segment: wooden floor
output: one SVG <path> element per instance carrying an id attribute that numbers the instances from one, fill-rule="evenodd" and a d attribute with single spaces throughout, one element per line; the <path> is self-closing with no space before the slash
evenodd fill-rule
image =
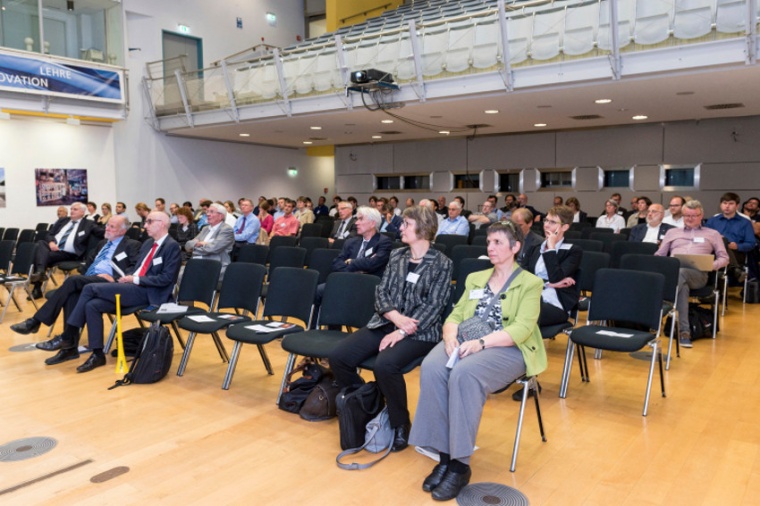
<path id="1" fill-rule="evenodd" d="M 175 376 L 179 347 L 170 376 L 159 383 L 106 390 L 117 378 L 111 357 L 107 366 L 86 374 L 77 374 L 74 368 L 86 358 L 50 367 L 42 362 L 49 354 L 41 351 L 11 352 L 8 348 L 44 339 L 45 328 L 36 336 L 19 336 L 7 328 L 33 313 L 27 301 L 22 315 L 12 306 L 0 328 L 0 445 L 26 437 L 52 437 L 59 442 L 53 450 L 30 460 L 0 463 L 0 504 L 162 504 L 371 505 L 432 504 L 432 499 L 421 490 L 421 482 L 434 463 L 411 449 L 392 455 L 369 471 L 338 470 L 333 461 L 339 451 L 337 421 L 310 423 L 276 408 L 274 402 L 286 356 L 276 342 L 268 347 L 276 375 L 267 376 L 255 348 L 245 347 L 230 391 L 220 389 L 225 369 L 209 339 L 197 341 L 184 378 Z M 548 442 L 540 442 L 534 408 L 528 406 L 516 473 L 508 472 L 519 404 L 511 400 L 510 392 L 494 396 L 487 402 L 473 461 L 473 482 L 498 482 L 521 490 L 533 505 L 721 505 L 760 504 L 760 429 L 760 351 L 757 328 L 760 306 L 744 306 L 733 297 L 717 340 L 698 341 L 692 350 L 684 350 L 666 374 L 667 398 L 661 398 L 655 385 L 648 418 L 641 415 L 648 362 L 608 352 L 601 361 L 590 358 L 591 384 L 582 384 L 575 366 L 566 400 L 557 398 L 566 337 L 548 343 L 549 369 L 539 378 L 544 389 L 541 400 Z M 91 482 L 92 477 L 124 465 L 129 472 L 100 484 Z M 416 406 L 419 376 L 417 370 L 407 377 L 411 407 Z M 125 328 L 133 327 L 133 320 L 125 317 Z"/>

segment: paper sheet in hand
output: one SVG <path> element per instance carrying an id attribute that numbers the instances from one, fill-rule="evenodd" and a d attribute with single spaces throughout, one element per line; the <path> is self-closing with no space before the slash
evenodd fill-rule
<path id="1" fill-rule="evenodd" d="M 601 330 L 596 333 L 600 335 L 605 335 L 613 337 L 629 338 L 634 336 L 634 334 L 620 333 L 612 331 Z"/>
<path id="2" fill-rule="evenodd" d="M 460 359 L 459 355 L 459 351 L 460 349 L 458 345 L 452 352 L 446 365 L 447 368 L 452 369 Z"/>
<path id="3" fill-rule="evenodd" d="M 205 315 L 194 315 L 186 317 L 198 323 L 204 323 L 215 322 L 216 320 Z"/>
<path id="4" fill-rule="evenodd" d="M 185 306 L 173 303 L 163 303 L 157 311 L 158 314 L 179 313 L 183 313 L 187 312 L 188 306 Z"/>
<path id="5" fill-rule="evenodd" d="M 123 270 L 119 268 L 119 266 L 112 260 L 111 259 L 110 264 L 114 273 L 117 273 L 120 277 L 124 277 L 126 275 Z"/>

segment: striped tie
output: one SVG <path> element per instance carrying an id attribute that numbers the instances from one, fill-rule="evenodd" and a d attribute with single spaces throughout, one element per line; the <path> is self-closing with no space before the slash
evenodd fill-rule
<path id="1" fill-rule="evenodd" d="M 70 225 L 63 235 L 58 243 L 58 248 L 63 249 L 66 243 L 68 238 L 76 226 L 78 222 L 73 221 L 68 225 Z"/>

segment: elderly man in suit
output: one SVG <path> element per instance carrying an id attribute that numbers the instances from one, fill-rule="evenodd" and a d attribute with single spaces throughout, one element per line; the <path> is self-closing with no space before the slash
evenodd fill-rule
<path id="1" fill-rule="evenodd" d="M 516 258 L 517 262 L 521 264 L 525 259 L 526 254 L 535 246 L 539 245 L 543 242 L 544 238 L 532 231 L 533 217 L 532 213 L 526 208 L 515 208 L 511 214 L 511 221 L 522 230 L 524 238 L 523 244 Z"/>
<path id="2" fill-rule="evenodd" d="M 358 235 L 347 240 L 338 256 L 332 263 L 332 272 L 355 272 L 371 274 L 381 278 L 389 259 L 392 248 L 392 241 L 386 236 L 378 232 L 382 219 L 381 215 L 376 209 L 365 206 L 358 207 L 355 223 Z"/>
<path id="3" fill-rule="evenodd" d="M 154 211 L 150 213 L 145 221 L 146 230 L 149 238 L 142 246 L 136 266 L 129 275 L 123 276 L 115 283 L 102 283 L 90 284 L 85 287 L 71 315 L 67 320 L 62 339 L 61 359 L 70 360 L 78 357 L 77 343 L 80 330 L 86 323 L 88 330 L 89 347 L 93 354 L 76 370 L 81 373 L 105 365 L 103 330 L 103 313 L 111 313 L 115 311 L 115 297 L 118 293 L 121 298 L 121 305 L 125 307 L 146 305 L 155 308 L 170 300 L 181 267 L 181 254 L 179 244 L 167 234 L 171 220 L 166 213 Z"/>
<path id="4" fill-rule="evenodd" d="M 141 244 L 124 236 L 130 224 L 124 216 L 113 216 L 106 225 L 105 239 L 99 243 L 98 248 L 91 251 L 86 264 L 85 274 L 81 276 L 72 276 L 66 279 L 59 289 L 55 290 L 47 301 L 31 318 L 10 327 L 12 331 L 22 334 L 36 333 L 42 323 L 52 327 L 62 310 L 66 319 L 71 314 L 85 286 L 92 283 L 105 283 L 117 281 L 123 273 L 131 270 L 136 263 Z M 37 348 L 47 351 L 54 351 L 61 348 L 61 336 L 55 336 L 53 339 L 36 344 Z"/>
<path id="5" fill-rule="evenodd" d="M 628 240 L 634 242 L 647 242 L 656 244 L 660 244 L 666 233 L 670 229 L 675 227 L 663 222 L 664 214 L 664 207 L 660 204 L 651 204 L 647 212 L 646 223 L 637 225 L 632 228 Z"/>
<path id="6" fill-rule="evenodd" d="M 188 241 L 185 245 L 185 250 L 192 253 L 192 258 L 197 258 L 215 260 L 220 261 L 222 265 L 221 278 L 227 266 L 231 262 L 230 255 L 235 241 L 234 232 L 231 226 L 225 223 L 227 212 L 226 208 L 220 204 L 212 203 L 207 209 L 206 214 L 208 222 L 208 226 L 204 227 L 195 238 Z"/>
<path id="7" fill-rule="evenodd" d="M 332 244 L 337 239 L 346 239 L 357 235 L 356 224 L 356 219 L 353 215 L 353 207 L 351 203 L 347 201 L 342 201 L 338 203 L 338 218 L 335 222 L 328 241 Z"/>
<path id="8" fill-rule="evenodd" d="M 70 217 L 64 217 L 58 220 L 47 233 L 44 239 L 38 241 L 34 263 L 34 272 L 30 279 L 34 285 L 32 296 L 36 299 L 42 297 L 41 284 L 46 279 L 45 270 L 57 262 L 79 260 L 84 257 L 91 234 L 99 238 L 103 238 L 103 229 L 94 221 L 84 219 L 88 209 L 81 203 L 75 203 L 71 206 Z"/>

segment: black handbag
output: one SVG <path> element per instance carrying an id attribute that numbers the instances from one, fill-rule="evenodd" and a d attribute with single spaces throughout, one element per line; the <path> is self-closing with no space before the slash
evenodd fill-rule
<path id="1" fill-rule="evenodd" d="M 311 359 L 304 359 L 300 364 L 290 372 L 286 379 L 286 385 L 278 403 L 278 407 L 283 410 L 293 413 L 299 413 L 304 403 L 310 394 L 320 382 L 327 372 L 327 369 L 316 363 Z M 303 371 L 302 377 L 296 380 L 291 382 L 292 375 Z"/>
<path id="2" fill-rule="evenodd" d="M 374 381 L 363 384 L 355 385 L 343 388 L 338 395 L 336 400 L 341 449 L 345 450 L 360 447 L 364 444 L 366 429 L 367 424 L 384 408 L 384 397 Z"/>

